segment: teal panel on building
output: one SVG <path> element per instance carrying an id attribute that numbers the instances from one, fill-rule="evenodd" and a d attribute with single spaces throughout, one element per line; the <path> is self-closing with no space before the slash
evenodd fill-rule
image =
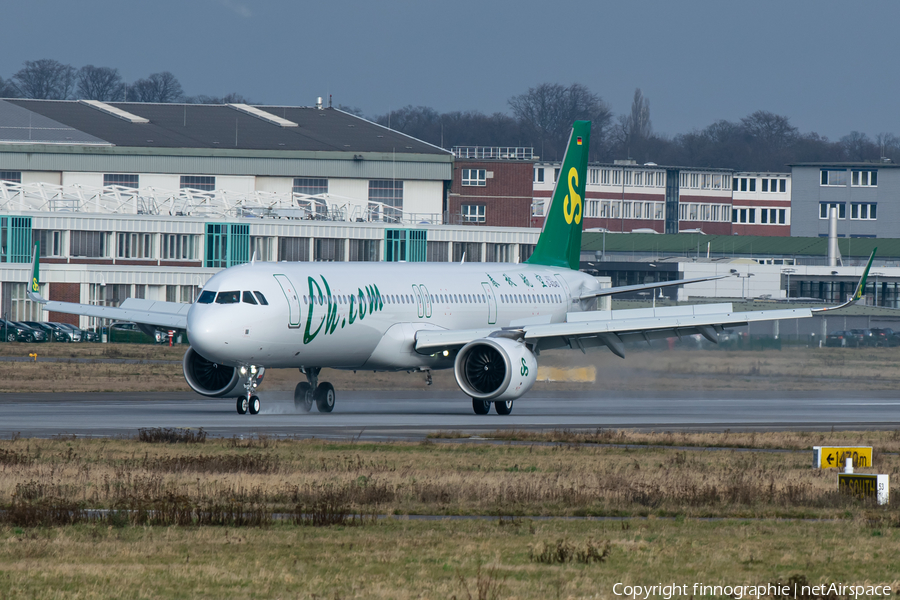
<path id="1" fill-rule="evenodd" d="M 226 268 L 249 261 L 249 248 L 250 244 L 249 225 L 245 224 L 223 223 L 206 223 L 206 245 L 205 266 L 211 268 Z"/>
<path id="2" fill-rule="evenodd" d="M 411 262 L 425 262 L 427 257 L 427 231 L 415 229 L 387 229 L 385 235 L 385 261 L 392 262 L 406 261 Z"/>
<path id="3" fill-rule="evenodd" d="M 10 216 L 0 218 L 0 262 L 7 263 L 29 263 L 31 259 L 32 245 L 32 217 L 18 217 Z"/>

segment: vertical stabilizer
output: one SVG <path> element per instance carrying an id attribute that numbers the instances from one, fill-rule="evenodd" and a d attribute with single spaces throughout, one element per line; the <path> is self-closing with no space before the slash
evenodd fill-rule
<path id="1" fill-rule="evenodd" d="M 591 121 L 575 121 L 567 148 L 546 215 L 544 225 L 535 250 L 526 263 L 561 267 L 575 270 L 579 268 L 580 259 L 582 224 L 585 207 L 584 202 Z"/>

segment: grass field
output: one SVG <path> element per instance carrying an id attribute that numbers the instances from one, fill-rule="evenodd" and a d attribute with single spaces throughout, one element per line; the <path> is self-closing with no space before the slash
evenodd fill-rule
<path id="1" fill-rule="evenodd" d="M 810 447 L 822 442 L 874 444 L 877 472 L 899 476 L 898 433 L 760 434 L 753 438 L 703 437 L 692 441 L 721 445 L 730 441 L 751 448 L 787 447 L 792 452 L 681 450 L 668 447 L 691 439 L 643 433 L 639 450 L 609 447 L 590 442 L 630 440 L 632 434 L 563 444 L 368 443 L 250 439 L 206 439 L 198 432 L 187 433 L 190 443 L 154 443 L 121 439 L 16 439 L 0 444 L 0 598 L 611 598 L 614 583 L 655 584 L 761 585 L 802 575 L 813 584 L 835 581 L 900 586 L 900 501 L 882 508 L 835 493 L 835 471 L 812 470 Z M 144 431 L 144 440 L 184 439 L 183 432 Z M 622 520 L 565 520 L 559 516 L 616 515 Z M 405 515 L 447 515 L 446 519 L 415 521 Z M 449 520 L 450 515 L 482 515 L 479 520 Z M 579 562 L 578 555 L 591 547 L 595 559 Z M 336 524 L 315 528 L 312 515 Z M 84 508 L 107 508 L 109 512 L 83 513 Z"/>
<path id="2" fill-rule="evenodd" d="M 752 521 L 636 520 L 610 522 L 516 521 L 420 522 L 390 519 L 371 526 L 315 528 L 278 525 L 266 528 L 192 528 L 158 527 L 113 528 L 95 525 L 42 529 L 0 528 L 0 599 L 39 598 L 117 599 L 372 598 L 502 598 L 506 599 L 611 598 L 614 584 L 640 585 L 704 583 L 708 585 L 762 585 L 801 576 L 813 584 L 835 582 L 900 586 L 896 558 L 900 550 L 900 531 L 853 520 L 838 522 L 756 522 Z M 530 549 L 562 540 L 573 545 L 609 541 L 609 558 L 603 563 L 539 563 L 530 558 Z"/>
<path id="3" fill-rule="evenodd" d="M 892 390 L 900 387 L 900 348 L 851 349 L 787 347 L 783 350 L 745 351 L 676 349 L 672 350 L 647 349 L 639 345 L 629 348 L 624 360 L 603 349 L 587 353 L 559 351 L 542 353 L 538 364 L 559 367 L 595 366 L 598 379 L 592 383 L 538 381 L 534 389 L 669 391 L 782 390 L 805 391 L 828 390 Z M 39 391 L 125 392 L 142 391 L 190 391 L 182 376 L 181 360 L 186 348 L 133 344 L 37 344 L 1 343 L 0 356 L 28 357 L 31 352 L 41 357 L 68 359 L 97 359 L 97 362 L 16 363 L 16 377 L 0 380 L 0 392 Z M 451 370 L 434 372 L 434 386 L 428 387 L 422 373 L 358 373 L 325 369 L 319 379 L 332 382 L 338 390 L 372 389 L 383 390 L 458 390 Z M 269 369 L 260 390 L 292 390 L 302 377 L 296 369 Z M 173 362 L 161 364 L 131 364 L 99 362 L 103 359 L 160 360 Z"/>

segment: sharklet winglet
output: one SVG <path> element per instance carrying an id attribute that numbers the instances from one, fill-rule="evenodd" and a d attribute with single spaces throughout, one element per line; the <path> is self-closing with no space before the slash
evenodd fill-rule
<path id="1" fill-rule="evenodd" d="M 821 312 L 837 310 L 853 305 L 861 299 L 864 293 L 868 275 L 873 262 L 874 257 L 878 247 L 874 247 L 872 252 L 862 275 L 852 296 L 845 302 L 836 306 L 810 309 L 814 312 Z"/>

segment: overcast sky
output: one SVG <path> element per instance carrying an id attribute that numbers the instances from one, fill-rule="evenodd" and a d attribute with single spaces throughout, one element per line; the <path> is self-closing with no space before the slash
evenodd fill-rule
<path id="1" fill-rule="evenodd" d="M 165 69 L 177 75 L 187 95 L 239 93 L 258 103 L 308 105 L 332 93 L 335 103 L 359 108 L 369 117 L 406 105 L 427 105 L 441 112 L 457 110 L 508 111 L 507 99 L 541 83 L 583 83 L 606 100 L 617 115 L 627 111 L 636 86 L 649 98 L 654 131 L 669 134 L 683 133 L 721 119 L 736 120 L 760 108 L 787 116 L 803 132 L 815 131 L 834 140 L 852 131 L 899 133 L 900 80 L 897 57 L 900 2 L 764 1 L 603 1 L 595 0 L 430 2 L 394 0 L 363 1 L 231 0 L 33 0 L 5 3 L 0 41 L 0 77 L 9 78 L 28 60 L 52 58 L 77 67 L 88 65 L 117 67 L 128 82 Z"/>

